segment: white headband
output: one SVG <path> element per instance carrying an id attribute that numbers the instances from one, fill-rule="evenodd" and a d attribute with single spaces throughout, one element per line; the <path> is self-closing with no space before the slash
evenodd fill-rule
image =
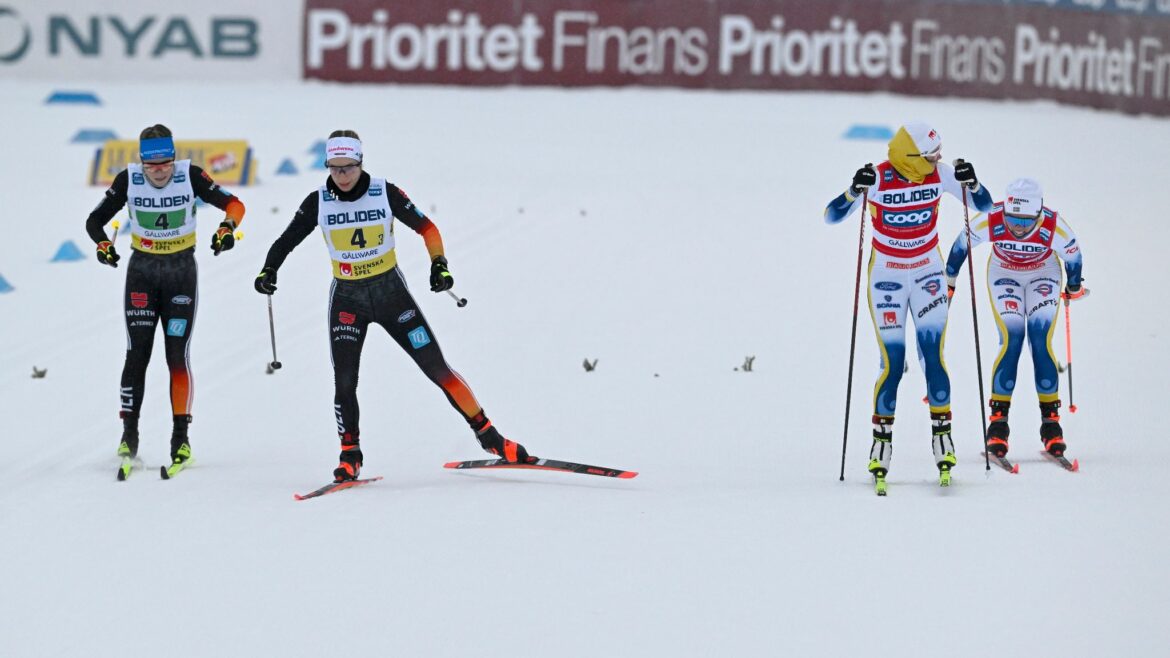
<path id="1" fill-rule="evenodd" d="M 362 160 L 362 148 L 360 140 L 350 137 L 334 137 L 328 139 L 326 143 L 326 161 L 336 158 L 349 158 L 361 162 Z"/>

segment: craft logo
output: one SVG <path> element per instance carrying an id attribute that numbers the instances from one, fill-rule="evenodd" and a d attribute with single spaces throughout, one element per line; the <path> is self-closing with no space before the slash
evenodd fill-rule
<path id="1" fill-rule="evenodd" d="M 340 323 L 346 325 L 352 325 L 355 321 L 356 318 L 354 314 L 349 313 L 345 312 L 339 312 L 338 318 Z"/>
<path id="2" fill-rule="evenodd" d="M 148 294 L 146 293 L 131 292 L 130 295 L 131 305 L 135 308 L 145 308 L 148 303 Z"/>
<path id="3" fill-rule="evenodd" d="M 932 296 L 937 295 L 941 288 L 940 282 L 936 279 L 928 282 L 922 286 L 922 289 Z"/>

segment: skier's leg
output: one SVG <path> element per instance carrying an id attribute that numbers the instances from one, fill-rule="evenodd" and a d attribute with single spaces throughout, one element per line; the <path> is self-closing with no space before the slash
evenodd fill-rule
<path id="1" fill-rule="evenodd" d="M 377 300 L 378 320 L 390 335 L 414 361 L 423 373 L 442 390 L 449 402 L 461 415 L 473 430 L 482 447 L 487 451 L 511 461 L 527 461 L 528 455 L 524 447 L 503 437 L 487 417 L 467 383 L 446 361 L 433 331 L 406 286 L 399 271 L 395 270 L 387 279 L 386 286 L 379 286 Z"/>
<path id="2" fill-rule="evenodd" d="M 354 479 L 358 476 L 363 460 L 360 444 L 360 412 L 356 393 L 361 354 L 370 321 L 369 304 L 362 298 L 368 294 L 364 288 L 340 286 L 335 280 L 330 291 L 329 320 L 330 352 L 335 382 L 334 410 L 341 446 L 340 463 L 334 474 L 336 480 Z"/>
<path id="3" fill-rule="evenodd" d="M 991 378 L 992 386 L 987 445 L 992 453 L 1001 456 L 1007 455 L 1010 430 L 1008 422 L 1011 400 L 1016 382 L 1019 361 L 1025 336 L 1025 285 L 1020 282 L 1021 274 L 999 266 L 993 258 L 988 267 L 988 289 L 998 330 L 1000 348 L 993 365 Z"/>
<path id="4" fill-rule="evenodd" d="M 868 468 L 874 475 L 884 475 L 889 469 L 892 456 L 892 430 L 896 408 L 897 390 L 904 371 L 905 355 L 905 324 L 909 290 L 902 270 L 887 267 L 888 260 L 875 254 L 871 254 L 868 273 L 867 298 L 881 357 L 879 374 L 874 389 L 873 426 L 873 440 Z"/>
<path id="5" fill-rule="evenodd" d="M 194 393 L 194 388 L 190 365 L 190 346 L 198 302 L 198 280 L 197 267 L 193 252 L 174 256 L 163 264 L 163 279 L 165 283 L 160 292 L 160 313 L 164 334 L 165 353 L 170 376 L 170 390 L 173 420 L 173 427 L 170 447 L 172 460 L 179 462 L 186 461 L 192 456 L 188 428 L 191 418 Z"/>
<path id="6" fill-rule="evenodd" d="M 914 278 L 914 284 L 911 288 L 908 309 L 913 314 L 916 327 L 916 338 L 921 350 L 932 424 L 932 447 L 936 463 L 941 471 L 949 471 L 957 462 L 951 433 L 950 382 L 943 357 L 949 302 L 946 292 L 946 283 L 940 256 L 937 251 L 932 254 L 931 264 L 910 273 Z"/>
<path id="7" fill-rule="evenodd" d="M 121 407 L 120 416 L 123 422 L 123 433 L 118 452 L 127 456 L 136 456 L 139 442 L 138 425 L 144 392 L 146 370 L 151 357 L 155 328 L 158 321 L 158 295 L 150 268 L 149 258 L 131 253 L 128 264 L 124 292 L 124 311 L 126 331 L 126 353 L 121 379 Z"/>

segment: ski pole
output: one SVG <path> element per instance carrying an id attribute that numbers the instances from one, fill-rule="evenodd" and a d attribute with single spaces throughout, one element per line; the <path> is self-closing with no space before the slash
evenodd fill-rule
<path id="1" fill-rule="evenodd" d="M 851 401 L 852 379 L 853 374 L 859 303 L 860 286 L 866 219 L 868 212 L 868 187 L 864 187 L 863 192 L 863 201 L 860 221 L 859 238 L 855 284 L 855 293 L 853 305 L 853 316 L 847 382 L 842 451 L 839 480 L 844 482 L 845 465 Z M 867 167 L 873 166 L 868 162 Z"/>
<path id="2" fill-rule="evenodd" d="M 1070 413 L 1075 413 L 1077 408 L 1073 400 L 1073 386 L 1072 371 L 1071 348 L 1071 331 L 1070 308 L 1070 299 L 1066 298 L 1064 301 L 1066 337 L 1066 359 L 1068 376 L 1069 398 L 1069 409 Z"/>
<path id="3" fill-rule="evenodd" d="M 980 411 L 983 433 L 985 464 L 986 471 L 990 471 L 986 415 L 985 410 L 985 395 L 982 376 L 981 353 L 977 317 L 977 307 L 975 293 L 975 278 L 974 274 L 970 223 L 967 196 L 969 191 L 964 184 L 962 198 L 967 247 L 967 264 L 969 272 L 972 310 L 977 368 L 978 385 L 980 400 Z M 955 167 L 964 161 L 960 159 L 955 161 Z"/>
<path id="4" fill-rule="evenodd" d="M 274 328 L 274 320 L 272 302 L 272 295 L 268 293 L 267 297 L 268 315 L 270 323 L 270 334 L 273 357 L 273 361 L 267 365 L 266 374 L 272 374 L 275 370 L 279 370 L 282 366 L 281 362 L 277 358 Z"/>
<path id="5" fill-rule="evenodd" d="M 466 298 L 462 298 L 457 295 L 452 291 L 448 289 L 446 292 L 456 301 L 458 307 L 462 308 L 468 303 Z"/>
<path id="6" fill-rule="evenodd" d="M 112 222 L 113 229 L 114 227 L 113 235 L 110 241 L 112 244 L 116 242 L 117 235 L 120 228 L 120 223 L 117 219 Z"/>

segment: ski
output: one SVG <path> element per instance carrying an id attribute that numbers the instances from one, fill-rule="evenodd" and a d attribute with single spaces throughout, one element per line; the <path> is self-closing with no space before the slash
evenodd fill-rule
<path id="1" fill-rule="evenodd" d="M 376 477 L 343 481 L 341 482 L 332 482 L 306 494 L 298 494 L 294 493 L 294 499 L 299 501 L 317 497 L 355 487 L 375 482 L 383 479 L 380 475 Z"/>
<path id="2" fill-rule="evenodd" d="M 160 466 L 160 475 L 162 479 L 167 480 L 172 478 L 187 467 L 194 463 L 194 459 L 188 458 L 187 460 L 173 463 L 169 466 Z"/>
<path id="3" fill-rule="evenodd" d="M 948 468 L 948 470 L 940 470 L 939 475 L 939 487 L 949 487 L 951 484 L 951 472 Z"/>
<path id="4" fill-rule="evenodd" d="M 128 479 L 134 468 L 141 468 L 143 465 L 141 460 L 135 457 L 123 456 L 117 471 L 117 481 L 124 481 Z"/>
<path id="5" fill-rule="evenodd" d="M 1000 457 L 993 454 L 989 455 L 985 453 L 980 453 L 981 455 L 989 458 L 991 463 L 993 463 L 1002 468 L 1006 471 L 1013 474 L 1018 474 L 1019 470 L 1019 465 L 1013 463 L 1005 457 Z"/>
<path id="6" fill-rule="evenodd" d="M 1064 455 L 1056 456 L 1046 451 L 1040 451 L 1041 454 L 1048 460 L 1061 466 L 1068 471 L 1073 472 L 1079 472 L 1079 460 L 1075 459 L 1071 462 Z"/>
<path id="7" fill-rule="evenodd" d="M 635 478 L 638 472 L 575 463 L 551 459 L 529 457 L 528 462 L 524 463 L 509 462 L 503 459 L 476 460 L 447 462 L 444 467 L 450 469 L 473 469 L 477 468 L 494 469 L 518 469 L 559 471 L 625 479 Z"/>

